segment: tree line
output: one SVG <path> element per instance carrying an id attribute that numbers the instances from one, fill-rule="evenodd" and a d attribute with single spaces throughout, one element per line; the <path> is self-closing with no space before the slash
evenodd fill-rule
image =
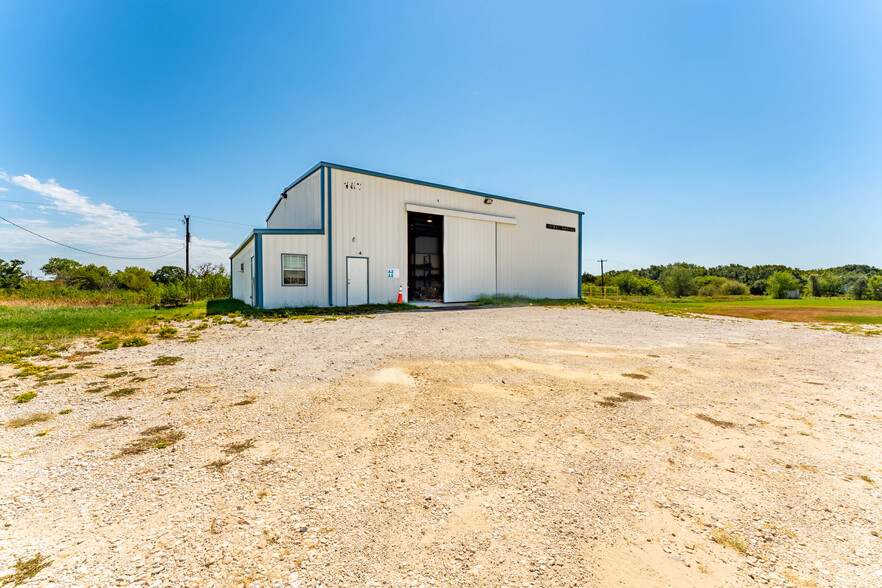
<path id="1" fill-rule="evenodd" d="M 582 282 L 586 284 L 616 286 L 621 294 L 647 296 L 667 296 L 678 297 L 697 295 L 704 297 L 738 296 L 743 295 L 765 295 L 777 298 L 785 298 L 788 292 L 799 291 L 802 296 L 821 297 L 847 296 L 860 300 L 882 300 L 882 269 L 867 265 L 848 265 L 824 269 L 802 270 L 781 265 L 767 265 L 745 266 L 736 264 L 722 265 L 708 268 L 688 263 L 677 263 L 666 265 L 653 265 L 643 269 L 606 272 L 604 277 L 587 273 L 582 274 Z"/>
<path id="2" fill-rule="evenodd" d="M 90 299 L 107 301 L 171 305 L 187 301 L 230 297 L 230 277 L 224 265 L 207 263 L 195 266 L 188 277 L 184 269 L 177 266 L 164 266 L 152 272 L 144 268 L 133 266 L 112 273 L 107 267 L 94 264 L 82 264 L 72 259 L 52 257 L 39 270 L 50 279 L 39 279 L 23 270 L 24 263 L 20 260 L 5 261 L 0 258 L 0 289 L 23 298 L 47 298 L 61 301 L 67 298 Z"/>

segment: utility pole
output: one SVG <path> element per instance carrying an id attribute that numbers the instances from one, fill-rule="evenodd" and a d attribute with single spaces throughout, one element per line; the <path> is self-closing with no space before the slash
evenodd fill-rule
<path id="1" fill-rule="evenodd" d="M 190 218 L 189 215 L 184 215 L 185 227 L 185 271 L 188 293 L 188 304 L 190 301 L 190 284 L 189 279 L 190 275 L 189 252 L 191 237 L 189 229 L 189 222 Z"/>
<path id="2" fill-rule="evenodd" d="M 601 281 L 602 293 L 603 297 L 605 297 L 605 288 L 604 271 L 603 266 L 604 262 L 609 261 L 607 260 L 601 259 L 597 261 L 601 264 L 601 277 L 602 283 Z"/>

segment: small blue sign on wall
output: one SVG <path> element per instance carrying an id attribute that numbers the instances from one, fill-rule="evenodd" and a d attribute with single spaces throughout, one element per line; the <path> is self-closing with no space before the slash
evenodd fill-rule
<path id="1" fill-rule="evenodd" d="M 400 274 L 399 268 L 391 268 L 387 270 L 387 277 L 390 278 L 397 278 L 401 275 Z"/>

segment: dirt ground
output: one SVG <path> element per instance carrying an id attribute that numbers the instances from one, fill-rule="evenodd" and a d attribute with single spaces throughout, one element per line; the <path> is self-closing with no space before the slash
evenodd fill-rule
<path id="1" fill-rule="evenodd" d="M 11 366 L 0 366 L 3 423 L 44 411 L 54 419 L 0 432 L 0 576 L 13 572 L 16 561 L 40 554 L 52 562 L 25 585 L 46 586 L 755 586 L 882 587 L 882 339 L 769 321 L 674 317 L 644 312 L 533 307 L 399 313 L 352 319 L 222 324 L 199 330 L 199 341 L 185 344 L 185 326 L 174 340 L 86 355 L 96 341 L 81 341 L 48 364 L 74 376 L 43 382 L 16 377 Z M 35 389 L 36 399 L 12 405 L 12 395 Z M 152 365 L 161 356 L 182 357 L 175 365 Z"/>

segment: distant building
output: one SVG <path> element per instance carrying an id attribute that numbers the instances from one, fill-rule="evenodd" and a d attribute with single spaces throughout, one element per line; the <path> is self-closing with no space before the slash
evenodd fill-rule
<path id="1" fill-rule="evenodd" d="M 255 228 L 231 256 L 232 297 L 259 308 L 351 305 L 395 302 L 402 287 L 404 301 L 472 301 L 482 294 L 517 294 L 537 298 L 578 298 L 581 292 L 581 262 L 582 212 L 321 162 L 285 189 L 267 219 L 265 228 Z"/>

